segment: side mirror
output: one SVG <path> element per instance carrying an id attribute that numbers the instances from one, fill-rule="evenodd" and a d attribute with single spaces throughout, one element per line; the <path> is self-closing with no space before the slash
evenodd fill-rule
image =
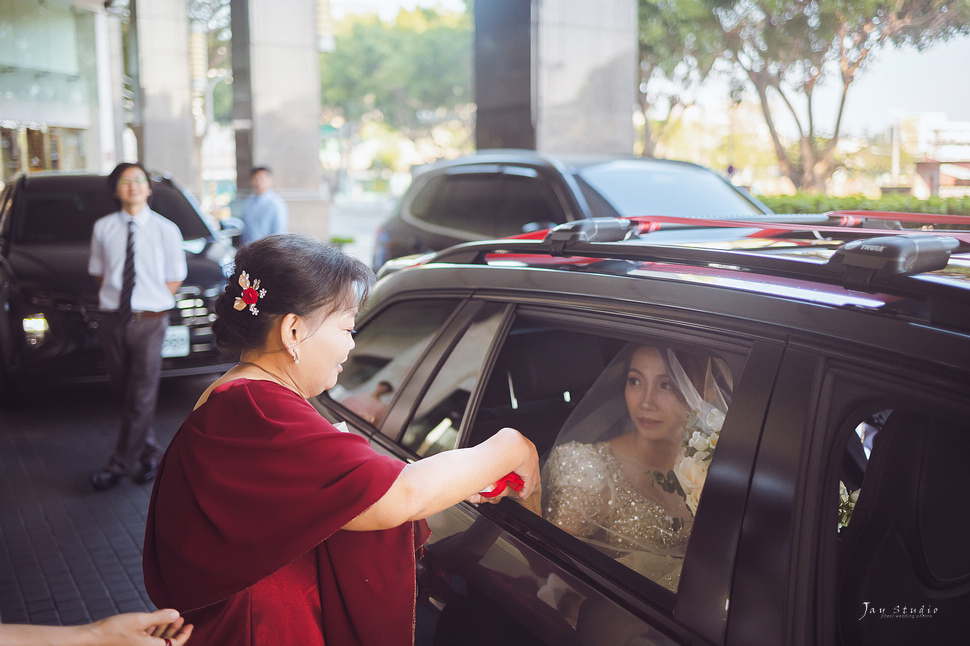
<path id="1" fill-rule="evenodd" d="M 220 231 L 226 238 L 233 238 L 239 236 L 245 228 L 245 223 L 240 218 L 233 216 L 232 216 L 219 220 Z"/>

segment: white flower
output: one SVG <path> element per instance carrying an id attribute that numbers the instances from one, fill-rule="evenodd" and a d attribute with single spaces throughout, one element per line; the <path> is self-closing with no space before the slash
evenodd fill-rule
<path id="1" fill-rule="evenodd" d="M 716 408 L 712 407 L 707 413 L 705 421 L 705 426 L 715 434 L 720 432 L 725 418 L 725 416 L 723 412 Z"/>
<path id="2" fill-rule="evenodd" d="M 687 445 L 699 452 L 702 451 L 706 451 L 710 446 L 708 438 L 699 431 L 694 431 Z"/>
<path id="3" fill-rule="evenodd" d="M 703 486 L 707 476 L 709 465 L 709 461 L 705 459 L 699 459 L 695 456 L 689 456 L 682 459 L 674 468 L 674 473 L 684 492 L 687 505 L 692 513 L 696 513 L 697 507 Z"/>

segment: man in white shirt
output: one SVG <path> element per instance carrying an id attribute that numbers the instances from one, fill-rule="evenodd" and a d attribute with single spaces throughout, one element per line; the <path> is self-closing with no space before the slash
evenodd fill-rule
<path id="1" fill-rule="evenodd" d="M 187 269 L 181 233 L 177 225 L 147 207 L 151 189 L 147 173 L 140 164 L 120 163 L 109 176 L 108 183 L 122 209 L 95 222 L 88 272 L 100 282 L 99 300 L 103 315 L 100 326 L 102 344 L 111 382 L 121 401 L 122 418 L 115 450 L 105 466 L 91 475 L 94 489 L 103 490 L 115 486 L 123 476 L 130 475 L 135 482 L 146 483 L 154 479 L 162 449 L 156 441 L 153 426 L 162 363 L 161 350 L 171 311 L 175 305 L 174 294 L 186 277 Z"/>
<path id="2" fill-rule="evenodd" d="M 262 166 L 253 169 L 251 175 L 253 194 L 248 197 L 243 204 L 240 217 L 246 226 L 240 236 L 241 243 L 246 244 L 273 234 L 288 232 L 289 224 L 289 218 L 288 207 L 282 198 L 272 189 L 273 177 L 269 168 Z"/>

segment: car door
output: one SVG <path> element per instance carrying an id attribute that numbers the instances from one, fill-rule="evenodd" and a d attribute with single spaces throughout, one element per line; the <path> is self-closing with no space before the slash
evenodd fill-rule
<path id="1" fill-rule="evenodd" d="M 970 533 L 964 493 L 970 481 L 963 459 L 970 445 L 967 421 L 970 410 L 970 348 L 965 337 L 932 330 L 916 330 L 902 323 L 874 321 L 871 327 L 899 340 L 896 348 L 875 352 L 868 344 L 804 336 L 794 338 L 781 363 L 760 444 L 738 552 L 727 634 L 728 644 L 882 644 L 948 643 L 964 632 L 970 605 L 970 559 L 965 555 Z M 891 333 L 894 324 L 906 329 L 906 337 Z M 906 354 L 919 347 L 920 356 Z"/>
<path id="2" fill-rule="evenodd" d="M 735 334 L 687 334 L 678 326 L 647 325 L 632 318 L 572 314 L 564 310 L 508 306 L 502 302 L 472 299 L 456 307 L 431 335 L 422 335 L 420 359 L 407 361 L 406 377 L 384 417 L 375 425 L 362 423 L 348 410 L 357 430 L 371 437 L 376 448 L 411 461 L 456 446 L 474 445 L 503 426 L 515 426 L 532 439 L 545 460 L 555 443 L 558 432 L 611 357 L 631 341 L 660 341 L 680 347 L 707 348 L 730 363 L 735 379 L 732 402 L 719 448 L 727 457 L 713 461 L 704 495 L 716 502 L 699 510 L 684 560 L 684 578 L 678 590 L 608 556 L 594 546 L 541 518 L 541 508 L 504 501 L 496 506 L 461 504 L 428 520 L 433 532 L 419 567 L 418 643 L 540 643 L 557 644 L 708 643 L 693 625 L 697 616 L 683 611 L 684 607 L 716 608 L 714 633 L 724 633 L 724 611 L 733 557 L 724 545 L 736 544 L 740 515 L 722 511 L 743 509 L 746 490 L 732 474 L 750 468 L 764 406 L 763 376 L 772 373 L 778 356 L 777 344 L 756 344 Z M 369 315 L 358 333 L 360 351 L 370 326 L 383 317 Z M 326 407 L 332 416 L 346 394 L 338 391 Z M 694 548 L 694 543 L 718 546 L 715 558 Z M 368 377 L 372 384 L 381 379 L 379 370 Z M 752 361 L 761 367 L 749 372 L 744 365 Z"/>

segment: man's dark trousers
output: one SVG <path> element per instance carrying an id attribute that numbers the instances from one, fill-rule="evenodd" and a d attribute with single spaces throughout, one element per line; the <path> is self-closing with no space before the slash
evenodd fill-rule
<path id="1" fill-rule="evenodd" d="M 168 324 L 168 313 L 136 313 L 128 327 L 122 327 L 114 313 L 107 313 L 101 323 L 101 336 L 109 377 L 121 404 L 121 423 L 114 453 L 106 468 L 117 475 L 126 475 L 137 470 L 139 465 L 158 460 L 163 452 L 156 440 L 153 428 L 162 363 L 161 350 Z"/>

